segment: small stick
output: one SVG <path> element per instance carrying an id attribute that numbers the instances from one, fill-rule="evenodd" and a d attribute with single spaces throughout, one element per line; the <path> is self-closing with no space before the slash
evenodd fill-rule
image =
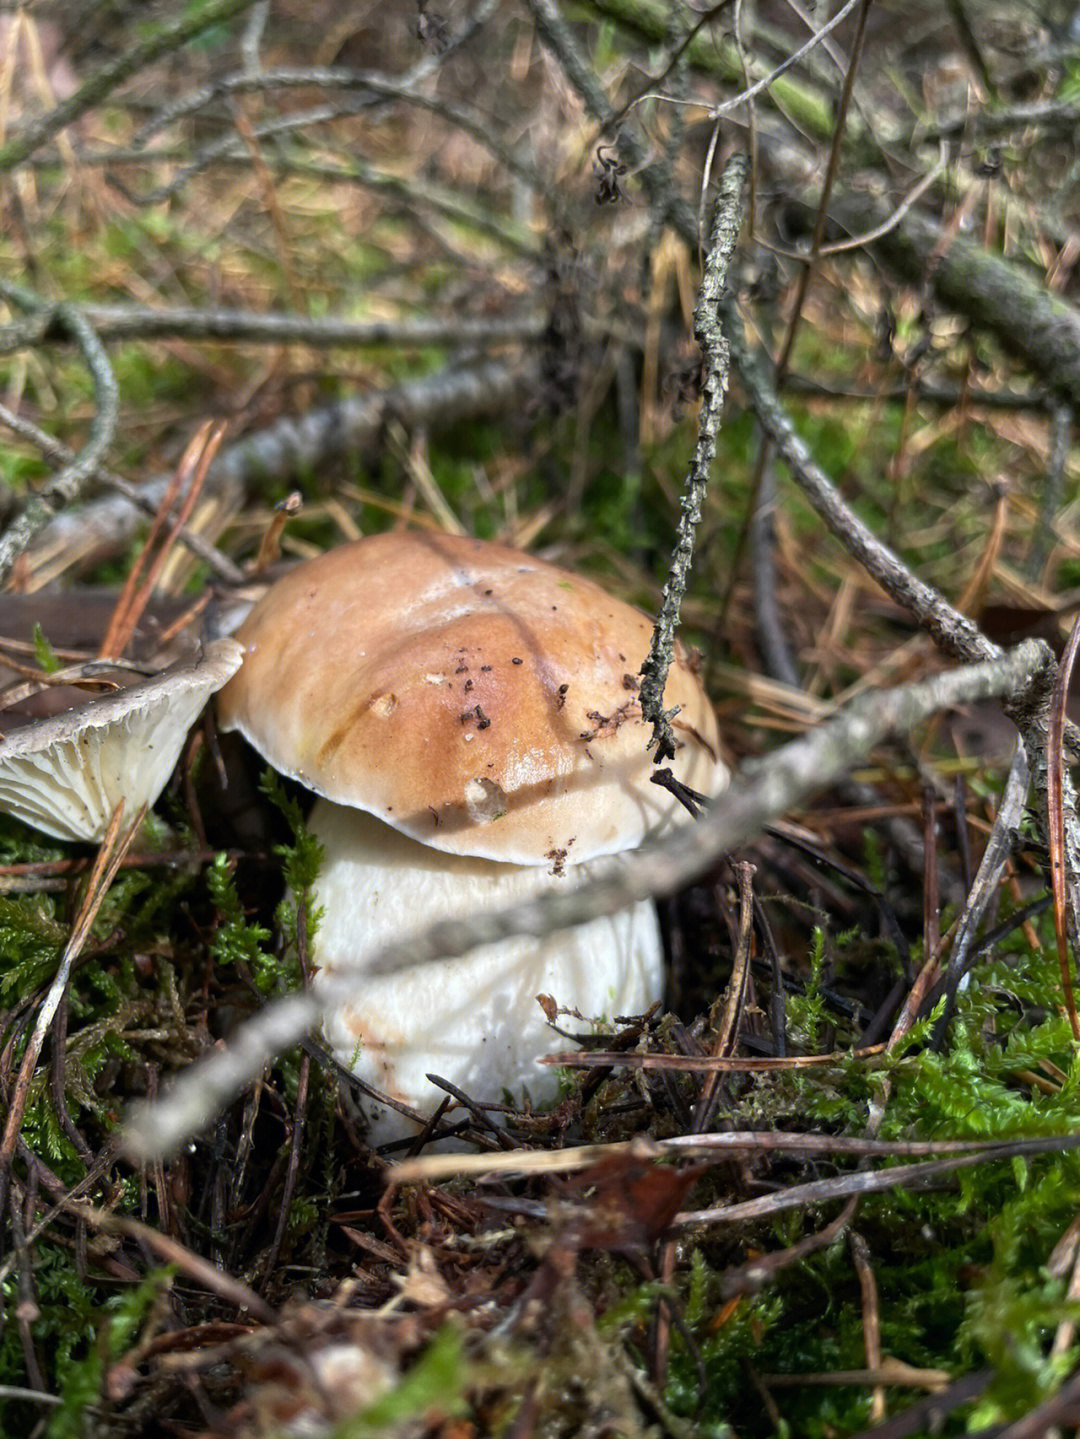
<path id="1" fill-rule="evenodd" d="M 640 697 L 643 717 L 654 725 L 650 743 L 657 765 L 674 758 L 677 746 L 670 722 L 678 710 L 663 711 L 663 694 L 674 651 L 675 635 L 693 553 L 694 538 L 716 450 L 716 440 L 729 377 L 729 347 L 719 308 L 726 286 L 728 269 L 742 221 L 742 193 L 750 162 L 744 154 L 732 155 L 721 178 L 715 210 L 711 242 L 694 317 L 694 332 L 705 358 L 697 443 L 688 473 L 670 570 L 649 654 L 641 668 Z"/>
<path id="2" fill-rule="evenodd" d="M 739 929 L 732 970 L 721 1020 L 713 1049 L 713 1058 L 730 1058 L 736 1043 L 738 1028 L 744 1008 L 750 965 L 754 908 L 753 878 L 756 866 L 740 860 L 734 866 L 739 886 L 740 902 Z M 694 1130 L 702 1133 L 709 1128 L 719 1096 L 720 1070 L 713 1069 L 706 1072 L 694 1116 Z"/>

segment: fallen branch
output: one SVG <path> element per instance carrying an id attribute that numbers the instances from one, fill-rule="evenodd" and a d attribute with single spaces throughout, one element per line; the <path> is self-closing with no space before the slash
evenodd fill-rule
<path id="1" fill-rule="evenodd" d="M 824 725 L 739 770 L 727 791 L 701 821 L 643 849 L 574 889 L 553 892 L 519 905 L 457 921 L 443 921 L 380 950 L 366 970 L 373 975 L 393 973 L 517 935 L 542 935 L 618 911 L 642 899 L 670 894 L 702 872 L 718 858 L 753 839 L 769 821 L 793 809 L 840 778 L 891 734 L 904 734 L 937 711 L 982 699 L 1044 688 L 1055 663 L 1048 645 L 1027 641 L 995 659 L 935 675 L 925 681 L 863 697 Z M 300 1040 L 319 1020 L 322 1006 L 309 990 L 275 1002 L 236 1031 L 225 1049 L 212 1053 L 181 1076 L 165 1099 L 133 1109 L 124 1137 L 128 1154 L 142 1160 L 168 1154 L 204 1125 L 278 1054 Z M 328 1007 L 336 1002 L 334 983 L 323 986 Z"/>
<path id="2" fill-rule="evenodd" d="M 118 415 L 118 388 L 108 357 L 95 331 L 77 307 L 63 303 L 55 308 L 55 320 L 71 334 L 83 356 L 94 386 L 94 415 L 86 445 L 35 492 L 25 507 L 0 538 L 0 585 L 6 580 L 19 556 L 25 552 L 30 542 L 61 507 L 77 499 L 102 466 L 115 433 Z M 0 281 L 0 292 L 11 302 L 32 313 L 41 307 L 41 301 L 21 287 Z"/>
<path id="3" fill-rule="evenodd" d="M 481 319 L 465 316 L 404 318 L 396 321 L 325 318 L 224 308 L 152 308 L 140 305 L 86 303 L 79 309 L 101 340 L 119 341 L 176 338 L 264 344 L 301 344 L 316 349 L 386 347 L 417 349 L 433 346 L 456 347 L 530 343 L 542 338 L 549 317 L 537 311 L 505 319 Z M 56 323 L 56 309 L 50 308 L 31 321 L 0 328 L 0 353 L 57 338 L 75 338 Z"/>
<path id="4" fill-rule="evenodd" d="M 249 497 L 276 481 L 292 481 L 299 475 L 318 472 L 337 457 L 372 445 L 392 417 L 408 428 L 421 424 L 433 428 L 496 413 L 511 413 L 537 381 L 534 368 L 491 360 L 467 367 L 459 364 L 428 376 L 312 410 L 297 419 L 286 418 L 221 450 L 207 477 L 204 494 L 220 498 L 227 507 L 240 509 Z M 58 550 L 78 541 L 80 549 L 120 547 L 132 537 L 142 522 L 142 510 L 121 495 L 100 498 L 56 516 L 37 537 L 39 546 Z M 154 507 L 159 503 L 172 476 L 161 474 L 139 488 L 144 500 Z"/>

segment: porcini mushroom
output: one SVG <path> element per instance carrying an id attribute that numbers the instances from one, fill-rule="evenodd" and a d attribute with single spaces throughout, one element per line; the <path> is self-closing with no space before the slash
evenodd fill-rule
<path id="1" fill-rule="evenodd" d="M 536 996 L 547 995 L 586 1018 L 640 1013 L 662 994 L 662 953 L 654 907 L 648 903 L 545 940 L 520 939 L 390 975 L 365 974 L 365 959 L 382 944 L 436 917 L 456 917 L 533 894 L 596 859 L 636 847 L 646 836 L 688 817 L 673 795 L 653 784 L 635 678 L 650 645 L 651 621 L 588 580 L 501 545 L 448 535 L 398 532 L 350 543 L 299 566 L 270 589 L 238 631 L 245 663 L 219 696 L 220 724 L 240 731 L 270 764 L 320 795 L 308 823 L 326 849 L 314 899 L 324 911 L 313 954 L 319 975 L 355 974 L 354 999 L 325 1014 L 324 1031 L 335 1054 L 365 1081 L 423 1116 L 443 1097 L 425 1077 L 432 1071 L 482 1101 L 528 1089 L 535 1100 L 551 1096 L 557 1078 L 534 1064 L 553 1044 Z M 677 706 L 675 778 L 711 795 L 726 782 L 713 711 L 685 654 L 677 650 L 664 701 Z M 381 1142 L 416 1130 L 399 1113 L 372 1107 L 372 1138 Z"/>
<path id="2" fill-rule="evenodd" d="M 58 839 L 100 842 L 121 799 L 128 817 L 155 803 L 174 768 L 190 728 L 208 699 L 240 666 L 243 651 L 236 641 L 224 638 L 209 645 L 197 659 L 177 665 L 149 679 L 92 699 L 62 713 L 23 725 L 0 739 L 0 809 Z"/>

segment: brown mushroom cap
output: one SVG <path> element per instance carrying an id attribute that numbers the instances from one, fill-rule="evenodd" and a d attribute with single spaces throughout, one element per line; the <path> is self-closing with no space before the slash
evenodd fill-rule
<path id="1" fill-rule="evenodd" d="M 300 566 L 272 587 L 238 631 L 246 661 L 218 698 L 222 728 L 237 728 L 275 768 L 339 804 L 361 808 L 436 849 L 526 864 L 574 863 L 633 847 L 680 809 L 671 795 L 650 782 L 649 727 L 640 716 L 637 673 L 650 648 L 650 619 L 586 579 L 502 545 L 443 534 L 397 532 L 349 543 Z M 680 647 L 668 679 L 664 707 L 681 706 L 673 727 L 682 747 L 671 766 L 678 780 L 711 794 L 726 782 L 712 707 Z"/>

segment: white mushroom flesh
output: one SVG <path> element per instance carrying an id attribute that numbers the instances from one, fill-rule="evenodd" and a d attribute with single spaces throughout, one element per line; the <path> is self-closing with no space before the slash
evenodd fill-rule
<path id="1" fill-rule="evenodd" d="M 413 840 L 364 812 L 318 800 L 308 824 L 327 852 L 313 898 L 323 912 L 315 943 L 320 970 L 314 985 L 330 997 L 329 979 L 350 976 L 354 998 L 342 1004 L 335 995 L 325 1010 L 324 1033 L 335 1056 L 365 1082 L 427 1116 L 444 1095 L 426 1076 L 436 1073 L 478 1100 L 549 1103 L 558 1095 L 558 1070 L 536 1064 L 537 1056 L 567 1048 L 567 1041 L 548 1026 L 536 996 L 543 994 L 584 1017 L 564 1022 L 572 1033 L 588 1032 L 592 1021 L 642 1013 L 662 996 L 663 950 L 654 906 L 649 902 L 541 939 L 526 936 L 483 946 L 461 957 L 421 964 L 391 975 L 365 977 L 365 968 L 375 951 L 435 917 L 453 919 L 517 902 L 560 884 L 573 884 L 589 873 L 590 865 L 568 867 L 562 877 L 541 866 L 518 866 L 442 852 Z M 395 1110 L 370 1102 L 366 1107 L 371 1142 L 384 1143 L 418 1133 L 418 1126 Z"/>

